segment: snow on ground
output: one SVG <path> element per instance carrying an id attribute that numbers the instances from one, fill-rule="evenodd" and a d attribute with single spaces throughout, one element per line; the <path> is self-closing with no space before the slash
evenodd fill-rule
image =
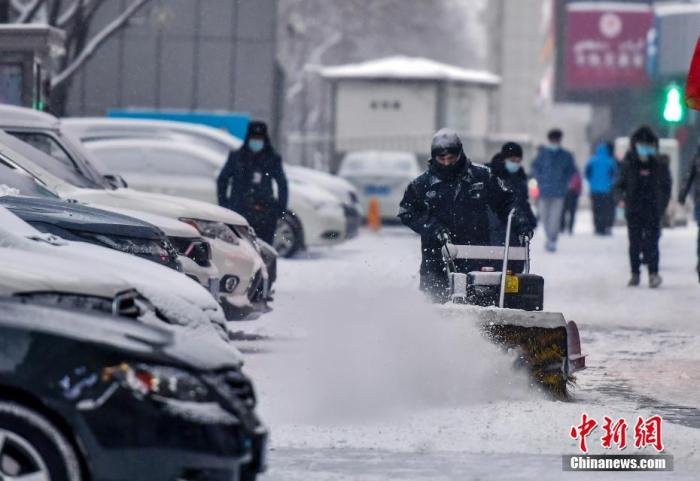
<path id="1" fill-rule="evenodd" d="M 661 244 L 662 289 L 627 288 L 626 230 L 617 228 L 612 238 L 594 237 L 585 214 L 574 237 L 563 236 L 557 254 L 544 253 L 540 231 L 533 246 L 533 271 L 545 276 L 545 304 L 548 310 L 558 310 L 579 323 L 590 369 L 579 374 L 575 402 L 552 402 L 528 387 L 528 379 L 510 369 L 510 359 L 478 335 L 467 318 L 463 324 L 441 319 L 417 291 L 419 238 L 399 227 L 386 228 L 379 233 L 363 232 L 359 238 L 331 250 L 314 251 L 303 258 L 280 261 L 275 311 L 258 321 L 235 324 L 235 328 L 269 338 L 240 344 L 259 392 L 261 413 L 271 428 L 271 469 L 264 479 L 346 480 L 403 479 L 592 479 L 695 479 L 700 463 L 700 371 L 696 365 L 700 359 L 700 289 L 694 269 L 695 227 L 665 231 Z M 632 426 L 637 416 L 663 415 L 665 420 L 663 435 L 667 453 L 675 456 L 676 472 L 669 475 L 630 473 L 561 473 L 561 454 L 577 454 L 577 444 L 567 434 L 584 412 L 597 419 L 625 417 Z M 602 452 L 599 430 L 588 440 L 593 452 Z"/>

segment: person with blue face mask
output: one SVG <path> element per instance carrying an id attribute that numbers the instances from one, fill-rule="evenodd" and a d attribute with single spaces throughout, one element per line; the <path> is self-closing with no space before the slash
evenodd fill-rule
<path id="1" fill-rule="evenodd" d="M 547 236 L 545 248 L 549 252 L 555 252 L 557 247 L 557 241 L 560 230 L 562 215 L 564 211 L 565 201 L 572 179 L 578 172 L 573 155 L 561 146 L 563 135 L 562 131 L 558 129 L 552 129 L 547 134 L 548 144 L 540 149 L 532 165 L 532 173 L 538 184 L 539 194 L 537 205 L 539 219 L 543 225 Z"/>
<path id="2" fill-rule="evenodd" d="M 647 264 L 649 275 L 649 287 L 658 288 L 663 281 L 659 273 L 659 241 L 661 233 L 661 223 L 670 199 L 672 183 L 668 158 L 659 154 L 658 149 L 659 141 L 657 136 L 649 126 L 642 126 L 634 132 L 630 139 L 630 147 L 623 160 L 619 176 L 615 186 L 615 196 L 624 206 L 628 232 L 631 276 L 627 286 L 634 287 L 640 285 L 641 263 Z"/>
<path id="3" fill-rule="evenodd" d="M 506 142 L 501 148 L 500 152 L 493 157 L 490 163 L 486 164 L 491 170 L 493 174 L 501 180 L 509 190 L 513 191 L 514 205 L 527 221 L 533 232 L 537 225 L 537 220 L 532 210 L 529 199 L 528 178 L 522 165 L 523 157 L 523 148 L 516 142 Z M 489 218 L 491 231 L 492 245 L 504 245 L 505 239 L 506 227 L 494 214 Z M 514 233 L 511 237 L 511 245 L 519 245 L 520 239 Z"/>
<path id="4" fill-rule="evenodd" d="M 270 141 L 266 124 L 260 121 L 251 121 L 243 145 L 239 150 L 231 152 L 228 159 L 217 180 L 217 191 L 219 204 L 243 215 L 254 229 L 258 237 L 272 245 L 278 221 L 287 208 L 288 198 L 287 180 L 282 165 L 282 159 L 274 150 Z M 273 184 L 276 184 L 277 196 Z"/>

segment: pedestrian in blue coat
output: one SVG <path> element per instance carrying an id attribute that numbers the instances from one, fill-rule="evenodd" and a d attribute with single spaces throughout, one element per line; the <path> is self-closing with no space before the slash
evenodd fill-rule
<path id="1" fill-rule="evenodd" d="M 577 172 L 573 155 L 561 146 L 563 135 L 562 131 L 558 129 L 551 129 L 547 135 L 548 144 L 540 150 L 533 163 L 532 174 L 537 181 L 539 190 L 539 196 L 537 205 L 539 218 L 546 232 L 546 249 L 550 252 L 555 252 L 565 198 L 572 178 Z"/>
<path id="2" fill-rule="evenodd" d="M 594 154 L 587 163 L 585 170 L 585 176 L 589 184 L 590 193 L 592 204 L 595 232 L 596 235 L 609 235 L 614 222 L 615 204 L 612 192 L 619 168 L 618 164 L 611 154 L 610 144 L 604 143 L 600 143 L 596 148 Z"/>

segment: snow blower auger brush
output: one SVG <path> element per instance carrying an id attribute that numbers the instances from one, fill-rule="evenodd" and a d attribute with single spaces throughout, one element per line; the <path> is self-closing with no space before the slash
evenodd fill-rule
<path id="1" fill-rule="evenodd" d="M 562 313 L 543 312 L 543 297 L 544 281 L 541 276 L 530 274 L 529 239 L 525 238 L 522 247 L 510 247 L 510 237 L 513 212 L 508 217 L 505 246 L 477 246 L 444 244 L 443 255 L 450 281 L 450 292 L 449 303 L 444 307 L 451 317 L 455 316 L 476 319 L 485 335 L 493 342 L 507 350 L 514 350 L 518 356 L 515 366 L 527 369 L 533 379 L 555 398 L 565 400 L 568 396 L 567 387 L 576 381 L 572 373 L 585 368 L 585 356 L 581 354 L 580 338 L 576 324 L 572 321 L 567 322 Z M 483 266 L 477 271 L 459 272 L 474 264 Z M 501 261 L 501 270 L 497 271 L 492 263 Z"/>

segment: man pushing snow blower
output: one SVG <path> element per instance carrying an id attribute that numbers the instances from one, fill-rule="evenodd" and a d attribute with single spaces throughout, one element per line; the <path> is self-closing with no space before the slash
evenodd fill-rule
<path id="1" fill-rule="evenodd" d="M 400 205 L 399 219 L 421 236 L 422 260 L 420 270 L 420 288 L 437 303 L 452 303 L 442 311 L 445 315 L 476 319 L 486 335 L 495 343 L 519 353 L 518 364 L 527 367 L 534 378 L 557 397 L 566 397 L 566 388 L 574 371 L 585 367 L 576 326 L 572 321 L 567 323 L 562 314 L 543 312 L 543 278 L 529 274 L 529 244 L 534 228 L 528 215 L 515 209 L 512 192 L 486 167 L 472 163 L 466 156 L 458 135 L 450 129 L 442 129 L 433 136 L 428 170 L 409 184 Z M 492 210 L 507 226 L 505 246 L 490 246 L 488 209 Z M 511 246 L 512 238 L 519 239 L 519 245 Z M 460 304 L 469 304 L 481 307 L 468 307 Z"/>
<path id="2" fill-rule="evenodd" d="M 441 251 L 445 243 L 469 245 L 489 245 L 490 237 L 488 209 L 492 209 L 504 224 L 514 204 L 513 194 L 487 167 L 472 163 L 464 153 L 461 141 L 457 134 L 449 129 L 441 129 L 433 136 L 428 170 L 415 179 L 408 187 L 400 204 L 399 217 L 404 224 L 421 235 L 422 260 L 420 270 L 420 288 L 438 302 L 447 302 L 449 295 L 448 275 Z M 513 227 L 520 236 L 531 238 L 533 226 L 526 215 L 515 212 L 513 219 Z M 467 272 L 478 270 L 484 266 L 484 262 L 467 260 L 457 262 L 459 270 Z"/>

